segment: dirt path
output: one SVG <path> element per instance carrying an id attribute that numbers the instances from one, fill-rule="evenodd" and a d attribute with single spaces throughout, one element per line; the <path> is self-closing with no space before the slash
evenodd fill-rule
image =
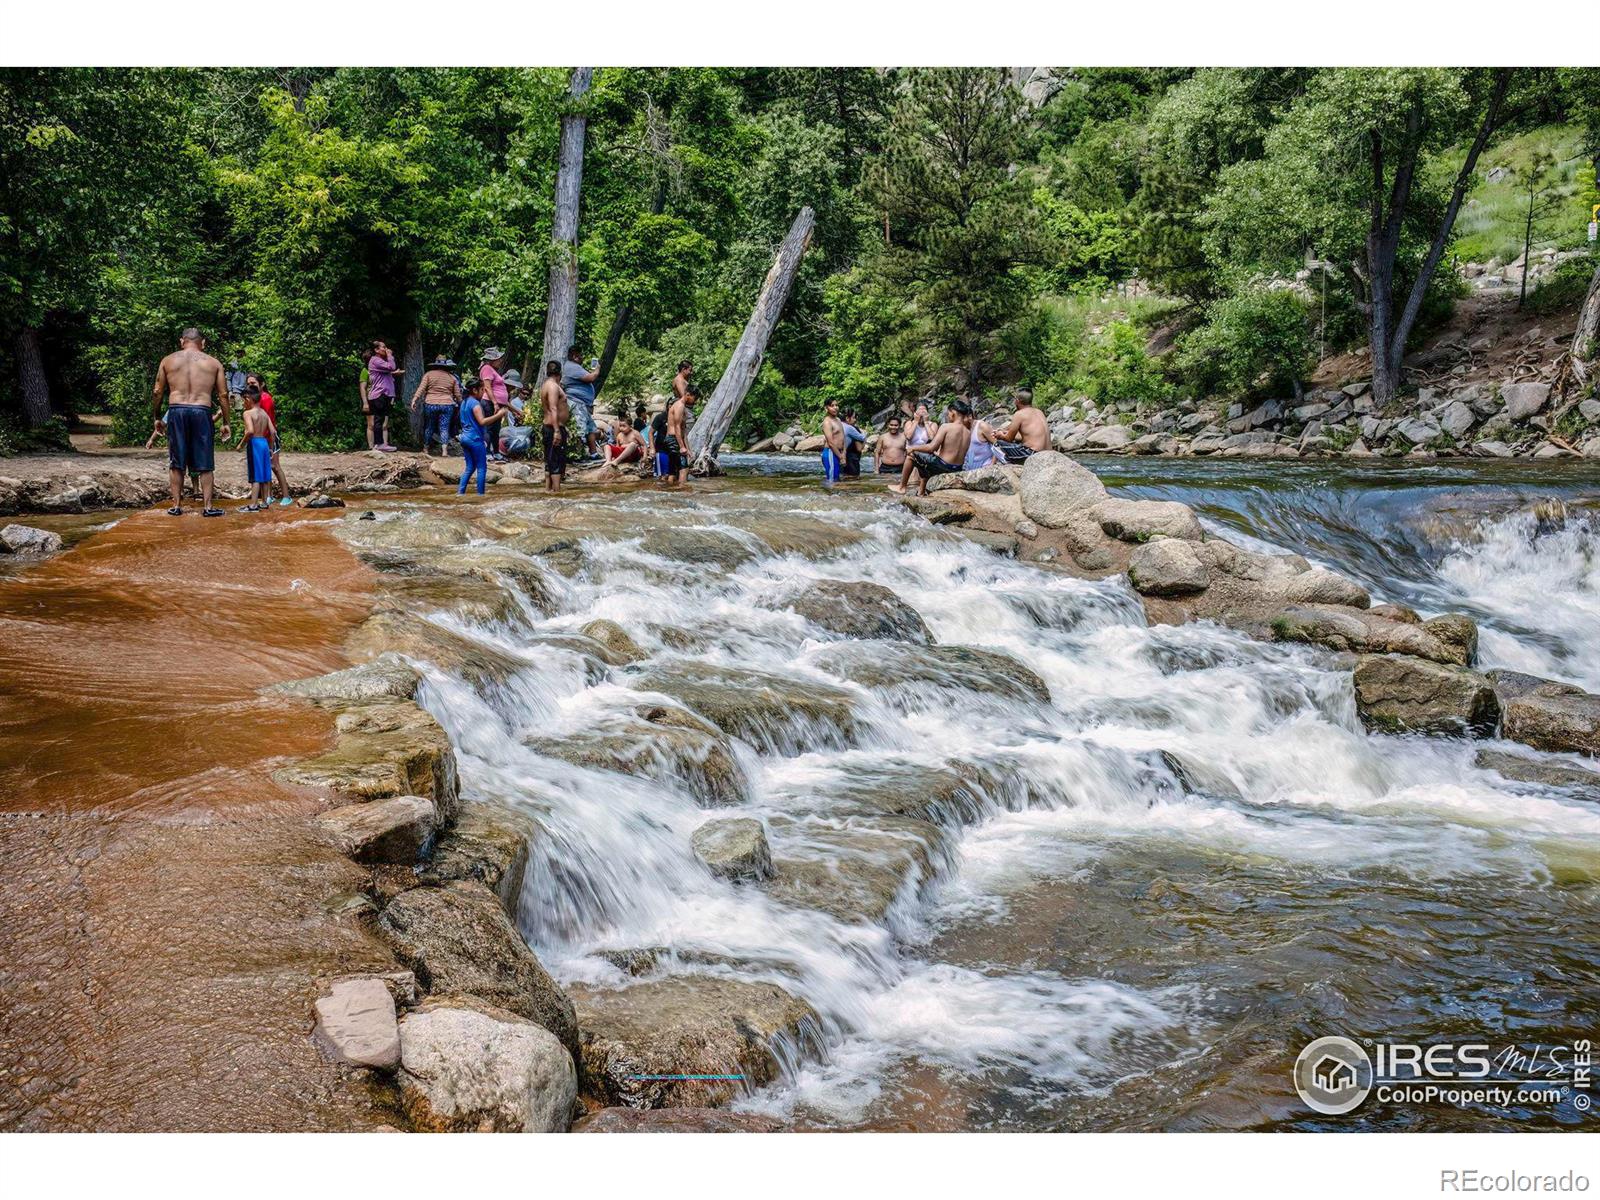
<path id="1" fill-rule="evenodd" d="M 360 1129 L 391 1121 L 384 1102 L 323 1061 L 307 1036 L 319 979 L 343 973 L 394 969 L 393 957 L 362 930 L 354 915 L 364 872 L 310 835 L 305 819 L 318 803 L 270 782 L 273 765 L 326 744 L 331 723 L 297 705 L 292 711 L 256 694 L 261 685 L 343 666 L 339 644 L 370 607 L 371 579 L 310 513 L 284 512 L 250 522 L 182 520 L 138 513 L 68 553 L 0 581 L 0 853 L 8 868 L 0 909 L 0 1130 Z"/>

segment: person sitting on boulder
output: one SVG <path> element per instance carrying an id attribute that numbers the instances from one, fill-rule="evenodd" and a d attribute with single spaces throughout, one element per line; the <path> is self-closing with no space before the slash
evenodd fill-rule
<path id="1" fill-rule="evenodd" d="M 972 434 L 965 422 L 965 418 L 971 415 L 971 407 L 964 401 L 954 401 L 946 409 L 944 421 L 933 435 L 926 449 L 918 449 L 911 454 L 911 460 L 920 480 L 918 496 L 926 496 L 929 479 L 938 475 L 962 472 Z M 892 490 L 903 493 L 906 489 L 901 485 L 891 485 Z"/>
<path id="2" fill-rule="evenodd" d="M 913 451 L 928 445 L 932 438 L 934 429 L 929 419 L 928 403 L 919 401 L 914 411 L 911 423 L 906 430 L 906 446 L 908 451 Z M 914 466 L 914 457 L 908 452 L 903 459 L 897 491 L 904 492 L 908 485 Z"/>
<path id="3" fill-rule="evenodd" d="M 607 444 L 605 448 L 606 462 L 611 465 L 619 465 L 641 461 L 645 450 L 644 441 L 627 416 L 620 414 L 613 425 L 613 441 Z"/>
<path id="4" fill-rule="evenodd" d="M 996 447 L 1007 463 L 1020 464 L 1034 453 L 1049 449 L 1050 441 L 1048 425 L 1043 415 L 1033 405 L 1032 390 L 1018 389 L 1013 396 L 1015 412 L 1010 422 L 995 434 Z"/>
<path id="5" fill-rule="evenodd" d="M 969 408 L 963 418 L 963 422 L 972 435 L 963 464 L 963 471 L 975 471 L 1002 460 L 1000 454 L 995 447 L 995 432 L 987 421 L 977 418 Z"/>

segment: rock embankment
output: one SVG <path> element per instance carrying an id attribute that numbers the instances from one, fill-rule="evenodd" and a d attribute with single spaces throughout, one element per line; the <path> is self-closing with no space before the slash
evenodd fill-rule
<path id="1" fill-rule="evenodd" d="M 1063 453 L 1049 451 L 1032 456 L 1022 468 L 992 467 L 975 473 L 942 476 L 937 494 L 906 502 L 914 511 L 962 536 L 982 535 L 981 544 L 1093 579 L 1124 573 L 1152 621 L 1165 624 L 1212 619 L 1269 640 L 1307 644 L 1351 655 L 1355 704 L 1364 723 L 1374 731 L 1506 738 L 1546 752 L 1600 757 L 1600 698 L 1568 684 L 1502 671 L 1478 672 L 1478 629 L 1462 614 L 1443 614 L 1427 620 L 1401 605 L 1375 605 L 1361 584 L 1291 554 L 1260 554 L 1206 532 L 1185 504 L 1113 498 L 1095 475 Z"/>

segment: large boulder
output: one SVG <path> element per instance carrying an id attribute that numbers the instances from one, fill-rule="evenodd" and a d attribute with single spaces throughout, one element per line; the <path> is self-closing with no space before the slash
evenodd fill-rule
<path id="1" fill-rule="evenodd" d="M 364 705 L 341 712 L 336 722 L 337 740 L 332 750 L 274 771 L 274 778 L 285 784 L 333 793 L 351 801 L 368 801 L 400 796 L 420 796 L 433 800 L 441 826 L 453 819 L 459 795 L 456 759 L 447 735 L 434 718 L 413 702 Z"/>
<path id="2" fill-rule="evenodd" d="M 1546 751 L 1576 753 L 1593 757 L 1600 756 L 1600 697 L 1572 685 L 1507 671 L 1496 671 L 1490 673 L 1504 713 L 1503 736 Z"/>
<path id="3" fill-rule="evenodd" d="M 1313 569 L 1287 576 L 1276 590 L 1283 600 L 1293 603 L 1314 603 L 1338 605 L 1366 609 L 1370 604 L 1370 595 L 1360 584 L 1334 572 L 1320 568 Z"/>
<path id="4" fill-rule="evenodd" d="M 400 796 L 387 799 L 341 806 L 318 816 L 315 820 L 323 835 L 345 855 L 360 863 L 410 865 L 415 863 L 432 837 L 436 826 L 436 808 L 431 800 L 418 796 Z"/>
<path id="5" fill-rule="evenodd" d="M 974 647 L 958 646 L 938 646 L 910 649 L 888 656 L 863 653 L 860 648 L 844 646 L 823 651 L 816 661 L 826 670 L 866 687 L 895 690 L 976 692 L 1049 703 L 1050 692 L 1042 677 L 1007 653 Z"/>
<path id="6" fill-rule="evenodd" d="M 469 881 L 480 883 L 494 893 L 511 916 L 516 915 L 532 844 L 539 827 L 530 813 L 505 805 L 479 801 L 462 801 L 454 824 L 438 838 L 425 870 L 427 879 L 440 882 Z"/>
<path id="7" fill-rule="evenodd" d="M 400 1084 L 405 1111 L 416 1129 L 431 1131 L 559 1132 L 569 1129 L 577 1097 L 577 1078 L 572 1055 L 548 1030 L 511 1012 L 456 997 L 430 999 L 400 1022 Z"/>
<path id="8" fill-rule="evenodd" d="M 1192 509 L 1182 503 L 1171 501 L 1143 501 L 1109 497 L 1090 510 L 1092 516 L 1108 536 L 1127 542 L 1142 542 L 1158 536 L 1195 541 L 1202 540 L 1203 531 Z"/>
<path id="9" fill-rule="evenodd" d="M 1046 528 L 1062 528 L 1085 518 L 1090 509 L 1107 498 L 1105 487 L 1094 474 L 1064 454 L 1054 451 L 1043 451 L 1030 456 L 1025 462 L 1018 482 L 1024 515 Z"/>
<path id="10" fill-rule="evenodd" d="M 315 1002 L 314 1041 L 334 1062 L 388 1071 L 400 1062 L 400 1042 L 394 998 L 387 984 L 376 976 L 335 981 L 328 993 Z"/>
<path id="11" fill-rule="evenodd" d="M 1513 421 L 1524 421 L 1540 412 L 1548 401 L 1551 391 L 1551 384 L 1539 382 L 1505 383 L 1501 387 L 1501 397 L 1504 402 L 1506 416 Z"/>
<path id="12" fill-rule="evenodd" d="M 893 640 L 925 645 L 931 643 L 932 637 L 918 612 L 887 587 L 875 583 L 855 581 L 820 581 L 809 586 L 787 605 L 799 615 L 829 631 L 851 638 Z"/>
<path id="13" fill-rule="evenodd" d="M 476 688 L 489 688 L 502 684 L 525 666 L 522 662 L 491 647 L 448 630 L 438 624 L 404 612 L 380 611 L 361 624 L 346 642 L 346 649 L 354 659 L 371 659 L 390 653 L 421 662 L 430 663 L 463 679 Z"/>
<path id="14" fill-rule="evenodd" d="M 742 803 L 749 795 L 749 783 L 726 733 L 686 709 L 659 703 L 637 705 L 630 713 L 611 713 L 581 730 L 529 739 L 527 745 L 540 752 L 579 766 L 658 780 L 683 786 L 702 805 L 715 807 Z"/>
<path id="15" fill-rule="evenodd" d="M 1110 452 L 1120 450 L 1128 446 L 1134 440 L 1134 436 L 1125 426 L 1113 425 L 1096 429 L 1089 434 L 1084 445 L 1085 450 Z"/>
<path id="16" fill-rule="evenodd" d="M 1274 640 L 1312 644 L 1338 651 L 1371 654 L 1401 654 L 1449 665 L 1467 666 L 1469 659 L 1464 645 L 1446 641 L 1426 627 L 1355 608 L 1332 605 L 1307 605 L 1283 609 L 1270 618 L 1270 629 Z"/>
<path id="17" fill-rule="evenodd" d="M 763 881 L 772 875 L 772 861 L 764 827 L 760 821 L 752 818 L 729 818 L 709 821 L 699 827 L 692 836 L 692 843 L 695 854 L 713 874 L 720 878 L 739 881 Z"/>
<path id="18" fill-rule="evenodd" d="M 1162 597 L 1184 595 L 1202 591 L 1211 583 L 1209 570 L 1188 542 L 1170 538 L 1163 538 L 1137 546 L 1130 558 L 1128 572 L 1130 581 L 1136 590 L 1143 594 Z"/>
<path id="19" fill-rule="evenodd" d="M 0 552 L 31 556 L 41 556 L 58 552 L 63 548 L 63 539 L 55 532 L 19 524 L 9 524 L 0 529 Z"/>
<path id="20" fill-rule="evenodd" d="M 510 920 L 498 897 L 484 886 L 466 881 L 409 889 L 392 899 L 380 915 L 379 930 L 397 956 L 433 994 L 457 993 L 472 996 L 533 1021 L 550 1030 L 568 1049 L 577 1050 L 577 1028 L 571 1001 L 553 981 Z"/>
<path id="21" fill-rule="evenodd" d="M 360 551 L 393 550 L 410 551 L 462 546 L 472 538 L 471 526 L 466 521 L 421 510 L 410 510 L 382 516 L 374 520 L 345 519 L 336 523 L 335 530 L 339 537 Z"/>
<path id="22" fill-rule="evenodd" d="M 779 1132 L 788 1128 L 780 1119 L 756 1113 L 738 1113 L 712 1108 L 639 1109 L 623 1106 L 601 1108 L 573 1124 L 572 1133 L 660 1133 L 669 1132 L 708 1133 Z"/>
<path id="23" fill-rule="evenodd" d="M 1403 656 L 1363 655 L 1358 661 L 1354 674 L 1357 709 L 1365 724 L 1379 731 L 1455 735 L 1492 735 L 1501 713 L 1490 679 L 1470 669 Z"/>
<path id="24" fill-rule="evenodd" d="M 583 1039 L 582 1056 L 585 1089 L 605 1104 L 644 1108 L 720 1106 L 738 1095 L 776 1080 L 783 1062 L 815 1048 L 820 1023 L 810 1006 L 775 985 L 708 976 L 682 976 L 634 984 L 619 991 L 577 986 L 572 989 Z"/>

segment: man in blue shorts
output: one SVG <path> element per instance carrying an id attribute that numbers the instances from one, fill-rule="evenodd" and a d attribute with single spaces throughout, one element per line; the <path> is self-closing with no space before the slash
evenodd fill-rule
<path id="1" fill-rule="evenodd" d="M 205 517 L 223 516 L 223 511 L 213 504 L 214 438 L 213 399 L 222 407 L 221 437 L 224 442 L 231 440 L 227 378 L 221 362 L 204 352 L 205 341 L 197 328 L 191 327 L 182 331 L 180 349 L 162 359 L 152 392 L 152 413 L 155 433 L 167 436 L 169 447 L 169 475 L 172 506 L 167 511 L 169 515 L 182 515 L 181 492 L 184 475 L 190 471 L 198 474 Z M 165 398 L 168 408 L 163 419 L 162 405 Z"/>
<path id="2" fill-rule="evenodd" d="M 846 454 L 846 439 L 845 426 L 839 416 L 837 400 L 831 399 L 825 402 L 822 432 L 824 444 L 821 450 L 821 459 L 825 483 L 832 484 L 840 481 Z"/>

